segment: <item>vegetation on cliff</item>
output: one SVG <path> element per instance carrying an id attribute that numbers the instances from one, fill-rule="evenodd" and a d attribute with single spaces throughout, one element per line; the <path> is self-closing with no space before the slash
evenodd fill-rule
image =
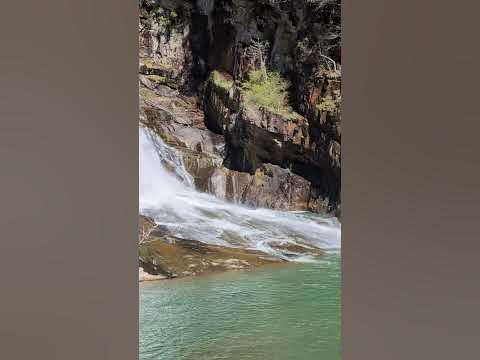
<path id="1" fill-rule="evenodd" d="M 210 77 L 211 81 L 218 87 L 219 87 L 228 92 L 230 89 L 234 84 L 233 80 L 228 78 L 223 74 L 218 71 L 212 71 Z"/>
<path id="2" fill-rule="evenodd" d="M 168 31 L 171 26 L 174 25 L 179 15 L 176 10 L 172 9 L 165 8 L 157 4 L 153 1 L 149 0 L 139 0 L 140 16 L 140 23 L 141 31 L 146 30 L 151 30 L 155 26 L 159 28 L 164 31 Z"/>
<path id="3" fill-rule="evenodd" d="M 288 88 L 290 84 L 277 73 L 268 71 L 268 73 L 262 69 L 258 69 L 250 72 L 246 81 L 242 82 L 242 89 L 247 104 L 262 107 L 269 111 L 289 118 L 293 118 L 297 116 L 292 110 L 288 102 Z"/>

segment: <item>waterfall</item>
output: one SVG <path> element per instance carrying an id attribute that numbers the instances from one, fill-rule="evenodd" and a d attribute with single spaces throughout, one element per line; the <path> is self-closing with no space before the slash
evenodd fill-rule
<path id="1" fill-rule="evenodd" d="M 290 212 L 265 209 L 254 209 L 220 200 L 209 194 L 199 192 L 194 189 L 191 177 L 185 169 L 181 156 L 173 149 L 168 146 L 150 130 L 139 126 L 139 137 L 140 162 L 139 171 L 139 190 L 140 212 L 153 218 L 159 226 L 167 230 L 170 234 L 179 238 L 196 240 L 211 244 L 262 250 L 270 254 L 280 256 L 278 251 L 268 245 L 273 242 L 290 243 L 309 243 L 326 250 L 338 250 L 340 246 L 340 225 L 337 219 L 324 217 L 306 212 Z"/>

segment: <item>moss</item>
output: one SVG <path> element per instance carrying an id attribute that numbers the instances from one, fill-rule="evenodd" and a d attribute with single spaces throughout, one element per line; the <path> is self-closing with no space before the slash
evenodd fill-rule
<path id="1" fill-rule="evenodd" d="M 325 79 L 337 81 L 340 81 L 341 76 L 341 72 L 338 68 L 337 70 L 331 69 L 321 65 L 316 68 L 313 74 L 314 79 L 316 80 Z"/>
<path id="2" fill-rule="evenodd" d="M 211 74 L 211 79 L 215 85 L 227 91 L 229 91 L 232 87 L 234 83 L 233 80 L 229 79 L 223 74 L 218 71 L 213 71 Z"/>
<path id="3" fill-rule="evenodd" d="M 155 65 L 155 61 L 151 58 L 143 58 L 142 61 L 143 65 L 149 68 L 154 68 L 156 64 Z"/>
<path id="4" fill-rule="evenodd" d="M 152 82 L 158 84 L 165 84 L 169 81 L 168 80 L 166 76 L 156 75 L 148 75 L 147 78 Z"/>
<path id="5" fill-rule="evenodd" d="M 141 86 L 139 90 L 139 97 L 145 100 L 151 100 L 155 98 L 156 96 L 156 94 L 151 90 L 142 86 Z"/>
<path id="6" fill-rule="evenodd" d="M 337 107 L 336 103 L 333 98 L 329 95 L 321 99 L 320 103 L 316 105 L 317 109 L 320 111 L 333 112 L 335 111 Z"/>
<path id="7" fill-rule="evenodd" d="M 316 107 L 319 111 L 326 112 L 334 113 L 339 111 L 341 102 L 341 99 L 339 90 L 334 91 L 334 96 L 330 95 L 324 96 L 326 97 L 321 98 L 320 103 L 317 104 Z"/>
<path id="8" fill-rule="evenodd" d="M 166 269 L 163 263 L 164 262 L 161 255 L 155 248 L 152 241 L 147 244 L 140 245 L 139 250 L 139 266 L 143 268 L 145 272 L 156 275 L 160 274 L 169 278 L 174 276 L 171 272 Z"/>
<path id="9" fill-rule="evenodd" d="M 179 13 L 175 9 L 171 9 L 164 8 L 160 6 L 154 6 L 147 14 L 147 19 L 143 21 L 147 27 L 150 28 L 152 27 L 152 22 L 157 24 L 161 32 L 168 32 L 172 26 L 178 23 L 179 19 Z"/>
<path id="10" fill-rule="evenodd" d="M 147 245 L 145 244 L 143 244 L 139 246 L 139 254 L 140 258 L 146 259 L 151 257 L 155 255 L 154 251 Z"/>
<path id="11" fill-rule="evenodd" d="M 260 70 L 256 70 L 249 73 L 248 79 L 242 83 L 242 91 L 245 97 L 247 104 L 253 105 L 258 107 L 262 107 L 271 112 L 282 116 L 291 119 L 297 118 L 299 115 L 291 110 L 291 109 L 288 105 L 288 91 L 289 83 L 281 77 L 278 73 L 272 72 L 264 72 Z"/>

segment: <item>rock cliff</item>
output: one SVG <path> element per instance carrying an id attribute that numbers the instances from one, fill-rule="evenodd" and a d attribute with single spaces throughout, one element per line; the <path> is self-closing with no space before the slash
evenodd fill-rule
<path id="1" fill-rule="evenodd" d="M 187 169 L 192 175 L 198 189 L 212 193 L 221 198 L 255 207 L 309 211 L 340 215 L 340 171 L 341 167 L 340 84 L 341 75 L 340 32 L 340 6 L 337 0 L 201 0 L 191 1 L 169 0 L 141 0 L 139 28 L 140 118 L 143 123 L 157 132 L 164 141 L 181 152 Z M 246 84 L 256 70 L 275 74 L 285 82 L 286 101 L 281 109 L 270 107 L 250 97 Z"/>

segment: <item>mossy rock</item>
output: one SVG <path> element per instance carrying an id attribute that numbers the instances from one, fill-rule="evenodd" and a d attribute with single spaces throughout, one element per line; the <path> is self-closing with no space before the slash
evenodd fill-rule
<path id="1" fill-rule="evenodd" d="M 142 100 L 153 100 L 157 95 L 154 91 L 145 87 L 141 86 L 139 89 L 139 95 Z"/>
<path id="2" fill-rule="evenodd" d="M 288 91 L 289 83 L 277 73 L 273 72 L 266 72 L 260 70 L 250 71 L 247 79 L 242 84 L 242 93 L 246 107 L 255 107 L 263 111 L 267 111 L 273 114 L 279 115 L 287 119 L 296 119 L 302 117 L 292 110 L 288 103 Z"/>
<path id="3" fill-rule="evenodd" d="M 218 88 L 224 90 L 228 95 L 228 93 L 232 87 L 233 87 L 234 83 L 233 79 L 227 74 L 215 70 L 211 73 L 210 77 L 210 81 Z"/>

